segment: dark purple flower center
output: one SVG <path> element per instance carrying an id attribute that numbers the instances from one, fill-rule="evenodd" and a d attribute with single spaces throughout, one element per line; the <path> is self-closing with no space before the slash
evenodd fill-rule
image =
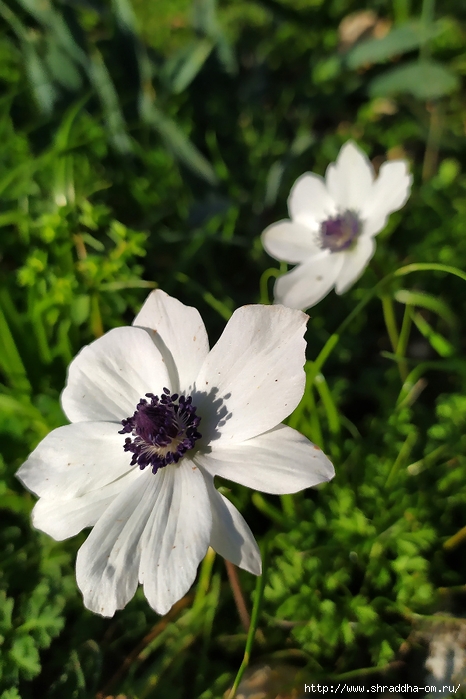
<path id="1" fill-rule="evenodd" d="M 352 211 L 348 210 L 343 213 L 327 220 L 321 224 L 320 235 L 321 244 L 324 249 L 329 249 L 333 252 L 349 249 L 353 244 L 361 231 L 361 222 L 357 215 Z"/>
<path id="2" fill-rule="evenodd" d="M 139 464 L 140 470 L 150 466 L 154 474 L 161 468 L 173 463 L 177 463 L 187 451 L 193 448 L 196 442 L 202 435 L 197 431 L 201 418 L 196 413 L 196 408 L 192 404 L 192 398 L 176 394 L 170 395 L 169 389 L 164 388 L 160 398 L 151 393 L 145 394 L 149 401 L 142 397 L 133 416 L 122 420 L 123 428 L 119 433 L 133 435 L 125 439 L 124 450 L 133 453 L 131 465 Z"/>

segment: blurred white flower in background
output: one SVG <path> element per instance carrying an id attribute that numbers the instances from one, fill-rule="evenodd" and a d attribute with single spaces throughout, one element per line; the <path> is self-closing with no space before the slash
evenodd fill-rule
<path id="1" fill-rule="evenodd" d="M 306 314 L 280 306 L 248 306 L 235 311 L 216 345 L 210 351 L 206 330 L 198 311 L 157 290 L 150 294 L 132 326 L 113 329 L 83 349 L 71 363 L 62 397 L 63 410 L 72 424 L 53 430 L 37 447 L 17 473 L 22 483 L 40 498 L 33 511 L 33 525 L 60 541 L 76 534 L 86 527 L 94 527 L 77 556 L 77 581 L 88 609 L 109 617 L 128 603 L 140 582 L 151 607 L 162 615 L 188 591 L 209 545 L 228 560 L 257 575 L 261 572 L 260 553 L 251 531 L 239 511 L 213 486 L 216 475 L 267 493 L 288 494 L 333 478 L 334 469 L 324 453 L 299 433 L 281 423 L 295 408 L 303 396 Z"/>
<path id="2" fill-rule="evenodd" d="M 268 254 L 278 260 L 297 265 L 295 268 L 277 279 L 274 290 L 275 301 L 291 308 L 304 309 L 314 306 L 334 287 L 337 294 L 343 294 L 361 275 L 375 251 L 375 236 L 383 229 L 390 214 L 404 206 L 409 196 L 412 180 L 405 160 L 384 162 L 376 179 L 372 165 L 366 155 L 350 140 L 341 149 L 336 161 L 327 168 L 325 179 L 313 173 L 304 173 L 293 185 L 288 200 L 289 220 L 283 220 L 269 226 L 262 234 L 262 243 Z"/>

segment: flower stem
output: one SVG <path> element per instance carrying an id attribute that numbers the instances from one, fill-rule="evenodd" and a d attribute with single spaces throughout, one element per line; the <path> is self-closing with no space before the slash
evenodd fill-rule
<path id="1" fill-rule="evenodd" d="M 457 532 L 457 533 L 452 536 L 443 544 L 443 548 L 449 551 L 455 548 L 466 540 L 466 527 L 464 527 Z"/>
<path id="2" fill-rule="evenodd" d="M 396 356 L 401 379 L 403 383 L 404 383 L 408 375 L 408 368 L 404 359 L 399 354 L 400 340 L 394 311 L 393 300 L 390 296 L 385 294 L 381 297 L 384 319 L 392 348 Z"/>
<path id="3" fill-rule="evenodd" d="M 250 628 L 250 619 L 246 604 L 239 580 L 236 566 L 229 561 L 225 559 L 225 564 L 230 584 L 240 620 L 245 631 L 248 632 Z"/>
<path id="4" fill-rule="evenodd" d="M 401 465 L 408 459 L 414 445 L 417 440 L 418 435 L 417 432 L 412 432 L 408 434 L 408 435 L 400 450 L 387 478 L 385 485 L 385 488 L 388 488 L 393 482 L 398 472 Z"/>
<path id="5" fill-rule="evenodd" d="M 211 578 L 213 565 L 216 555 L 214 550 L 210 547 L 209 547 L 205 557 L 201 565 L 198 585 L 193 604 L 193 608 L 196 608 L 204 599 L 209 589 Z"/>
<path id="6" fill-rule="evenodd" d="M 405 357 L 409 339 L 410 332 L 412 324 L 412 305 L 406 304 L 401 328 L 398 342 L 396 350 L 396 354 L 400 357 Z"/>
<path id="7" fill-rule="evenodd" d="M 270 300 L 268 290 L 268 283 L 271 278 L 276 278 L 282 274 L 281 270 L 274 268 L 267 268 L 261 276 L 260 281 L 260 299 L 259 303 L 265 305 L 270 305 Z"/>
<path id="8" fill-rule="evenodd" d="M 103 699 L 108 696 L 111 689 L 128 671 L 132 664 L 136 661 L 138 657 L 151 642 L 164 631 L 167 626 L 173 621 L 182 609 L 188 606 L 192 603 L 192 595 L 187 595 L 173 605 L 169 612 L 160 620 L 124 660 L 120 665 L 113 676 L 109 680 L 101 691 L 96 694 L 96 699 Z"/>
<path id="9" fill-rule="evenodd" d="M 393 351 L 396 353 L 399 340 L 399 336 L 394 312 L 393 303 L 391 297 L 384 294 L 381 298 L 384 318 L 385 323 Z"/>
<path id="10" fill-rule="evenodd" d="M 257 580 L 254 599 L 254 602 L 247 640 L 243 660 L 237 674 L 231 690 L 228 695 L 228 699 L 234 699 L 240 683 L 245 671 L 248 667 L 253 644 L 259 619 L 260 609 L 265 586 L 266 574 L 268 559 L 268 546 L 266 542 L 263 549 L 263 571 L 261 576 Z"/>

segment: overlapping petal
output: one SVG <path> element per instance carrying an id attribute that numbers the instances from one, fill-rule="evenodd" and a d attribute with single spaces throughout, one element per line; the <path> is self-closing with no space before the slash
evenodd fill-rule
<path id="1" fill-rule="evenodd" d="M 172 605 L 186 593 L 194 581 L 199 563 L 206 554 L 210 542 L 212 527 L 212 515 L 205 481 L 201 471 L 186 457 L 177 467 L 162 469 L 154 480 L 158 481 L 158 489 L 153 495 L 153 507 L 151 515 L 140 541 L 141 555 L 139 570 L 139 580 L 144 586 L 144 593 L 152 608 L 160 614 L 168 612 Z"/>
<path id="2" fill-rule="evenodd" d="M 293 221 L 283 220 L 268 227 L 262 234 L 262 241 L 264 249 L 274 258 L 280 260 L 293 264 L 303 262 L 311 256 L 321 253 L 322 251 L 318 244 L 316 231 L 309 228 L 302 224 Z"/>
<path id="3" fill-rule="evenodd" d="M 288 207 L 290 218 L 294 221 L 312 229 L 318 228 L 321 222 L 327 218 L 335 215 L 337 211 L 335 200 L 330 194 L 322 177 L 312 173 L 305 173 L 297 179 L 291 190 L 288 200 Z"/>
<path id="4" fill-rule="evenodd" d="M 325 297 L 334 284 L 343 265 L 343 254 L 332 254 L 327 250 L 318 256 L 313 257 L 277 279 L 274 289 L 275 301 L 291 308 L 300 309 L 305 309 L 313 306 Z"/>
<path id="5" fill-rule="evenodd" d="M 68 372 L 68 381 L 61 398 L 63 409 L 70 422 L 93 421 L 114 421 L 118 422 L 132 414 L 139 400 L 148 392 L 159 393 L 163 387 L 171 388 L 167 367 L 160 352 L 156 347 L 147 331 L 139 328 L 121 327 L 112 330 L 82 349 L 71 363 Z"/>
<path id="6" fill-rule="evenodd" d="M 43 497 L 38 500 L 32 512 L 32 524 L 38 529 L 44 532 L 56 540 L 60 541 L 75 535 L 85 528 L 94 526 L 106 509 L 124 489 L 128 488 L 133 481 L 142 475 L 138 469 L 132 468 L 132 470 L 117 480 L 109 484 L 80 496 L 68 499 Z"/>
<path id="7" fill-rule="evenodd" d="M 303 367 L 305 356 L 305 345 L 304 334 L 308 317 L 283 306 L 268 307 L 256 305 L 240 308 L 233 314 L 220 338 L 205 360 L 197 380 L 193 400 L 203 418 L 200 427 L 204 444 L 209 442 L 227 444 L 239 443 L 272 428 L 290 414 L 298 404 L 303 394 L 305 379 Z"/>
<path id="8" fill-rule="evenodd" d="M 162 479 L 154 478 L 150 471 L 145 471 L 129 487 L 124 489 L 100 517 L 83 545 L 78 552 L 76 566 L 77 583 L 83 595 L 84 603 L 88 609 L 103 616 L 113 616 L 116 610 L 124 607 L 134 595 L 138 584 L 139 563 L 141 556 L 141 538 L 156 503 Z"/>
<path id="9" fill-rule="evenodd" d="M 279 425 L 273 429 L 243 443 L 214 449 L 209 453 L 199 453 L 193 459 L 212 476 L 216 475 L 265 493 L 276 494 L 293 493 L 331 479 L 334 475 L 333 465 L 320 449 L 297 431 L 284 425 Z"/>
<path id="10" fill-rule="evenodd" d="M 122 425 L 106 422 L 94 422 L 92 423 L 77 423 L 57 428 L 44 438 L 17 472 L 17 476 L 29 490 L 42 497 L 66 499 L 79 496 L 102 487 L 118 479 L 130 470 L 130 458 L 123 450 L 124 436 L 117 433 Z"/>
<path id="11" fill-rule="evenodd" d="M 139 580 L 144 586 L 144 592 L 152 608 L 160 614 L 165 614 L 175 602 L 185 594 L 195 579 L 197 568 L 208 548 L 212 526 L 212 519 L 205 481 L 201 472 L 186 458 L 178 467 L 162 469 L 155 478 L 149 470 L 144 472 L 107 508 L 78 553 L 77 564 L 77 583 L 83 594 L 86 607 L 103 616 L 112 616 L 116 610 L 124 607 L 134 594 Z"/>
<path id="12" fill-rule="evenodd" d="M 159 289 L 152 292 L 148 297 L 134 320 L 132 325 L 147 328 L 153 340 L 165 360 L 171 380 L 171 387 L 174 392 L 188 392 L 194 382 L 202 364 L 209 351 L 209 344 L 206 330 L 201 317 L 197 309 L 187 306 Z"/>

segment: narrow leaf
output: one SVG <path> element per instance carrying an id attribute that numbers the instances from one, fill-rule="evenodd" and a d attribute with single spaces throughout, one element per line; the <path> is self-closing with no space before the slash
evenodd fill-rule
<path id="1" fill-rule="evenodd" d="M 450 93 L 457 89 L 459 85 L 459 79 L 456 75 L 439 63 L 432 61 L 414 61 L 392 69 L 371 81 L 369 91 L 371 97 L 387 96 L 399 93 L 408 93 L 421 100 L 435 99 Z"/>

